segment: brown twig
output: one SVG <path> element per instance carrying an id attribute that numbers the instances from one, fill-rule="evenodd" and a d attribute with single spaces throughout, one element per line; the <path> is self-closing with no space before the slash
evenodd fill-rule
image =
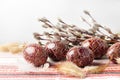
<path id="1" fill-rule="evenodd" d="M 61 19 L 58 19 L 58 24 L 56 25 L 52 24 L 48 19 L 44 18 L 39 19 L 39 21 L 43 23 L 43 27 L 42 25 L 43 28 L 47 28 L 52 30 L 52 32 L 48 31 L 48 32 L 41 33 L 43 34 L 35 33 L 33 34 L 36 40 L 37 39 L 39 41 L 44 40 L 48 41 L 55 40 L 65 40 L 69 42 L 68 46 L 69 45 L 73 44 L 72 45 L 72 46 L 76 45 L 80 45 L 80 42 L 84 41 L 84 40 L 89 38 L 92 37 L 98 37 L 103 39 L 107 41 L 109 43 L 107 44 L 112 44 L 116 42 L 120 41 L 120 36 L 119 38 L 118 34 L 114 34 L 111 30 L 110 28 L 106 27 L 103 26 L 98 23 L 92 16 L 88 11 L 84 11 L 85 14 L 89 16 L 89 17 L 92 21 L 92 23 L 89 23 L 85 18 L 81 17 L 82 20 L 91 27 L 89 30 L 86 30 L 76 26 L 77 25 L 70 25 L 65 22 Z M 104 33 L 101 29 L 102 29 L 108 33 L 109 34 Z"/>

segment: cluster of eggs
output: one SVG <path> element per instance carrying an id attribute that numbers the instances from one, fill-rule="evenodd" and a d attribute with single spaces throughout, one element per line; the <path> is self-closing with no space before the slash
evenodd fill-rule
<path id="1" fill-rule="evenodd" d="M 109 48 L 107 42 L 99 38 L 94 38 L 96 37 L 87 39 L 85 41 L 84 40 L 80 46 L 74 46 L 70 48 L 68 48 L 70 47 L 63 42 L 61 41 L 52 41 L 45 43 L 47 44 L 43 46 L 38 44 L 31 44 L 27 46 L 26 47 L 23 51 L 24 55 L 24 57 L 27 61 L 31 63 L 35 66 L 38 67 L 44 64 L 45 63 L 46 63 L 48 56 L 51 60 L 56 61 L 61 61 L 65 60 L 70 61 L 76 64 L 77 66 L 82 67 L 86 66 L 92 63 L 94 59 L 101 59 L 104 55 L 108 55 L 107 56 L 113 63 L 117 63 L 115 59 L 115 58 L 120 57 L 120 42 L 118 42 L 114 44 L 110 47 Z"/>

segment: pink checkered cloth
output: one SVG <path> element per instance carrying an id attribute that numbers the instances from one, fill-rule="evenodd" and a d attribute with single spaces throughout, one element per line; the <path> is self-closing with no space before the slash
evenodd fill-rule
<path id="1" fill-rule="evenodd" d="M 32 79 L 37 80 L 76 80 L 81 78 L 72 77 L 65 75 L 59 73 L 52 68 L 50 68 L 48 69 L 35 72 L 31 70 L 30 69 L 29 64 L 28 66 L 23 64 L 20 61 L 22 57 L 21 55 L 15 55 L 8 53 L 0 53 L 0 80 L 10 80 L 8 79 L 13 80 L 34 80 Z M 120 80 L 120 65 L 110 63 L 110 65 L 105 69 L 103 73 L 99 74 L 91 74 L 87 75 L 87 77 L 83 79 L 89 79 L 87 80 L 93 79 L 91 80 L 96 79 L 94 80 L 98 79 L 96 80 L 104 79 L 108 80 L 109 79 L 113 79 Z M 99 60 L 99 62 L 101 62 L 105 63 L 109 60 L 105 59 L 103 60 Z M 26 69 L 27 69 L 29 70 L 25 70 L 25 71 L 23 70 Z M 23 67 L 25 67 L 25 68 L 23 69 Z M 29 69 L 27 68 L 29 67 Z M 21 67 L 22 66 L 22 69 Z"/>

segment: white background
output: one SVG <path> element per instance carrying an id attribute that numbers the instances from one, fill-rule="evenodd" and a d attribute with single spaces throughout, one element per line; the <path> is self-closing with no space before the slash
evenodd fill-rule
<path id="1" fill-rule="evenodd" d="M 85 16 L 82 11 L 85 10 L 87 10 L 91 12 L 91 13 L 98 22 L 104 25 L 108 26 L 115 32 L 120 32 L 120 0 L 0 0 L 0 45 L 1 43 L 14 42 L 35 42 L 35 41 L 32 34 L 34 32 L 39 32 L 44 31 L 41 29 L 41 25 L 38 21 L 39 18 L 44 17 L 48 18 L 49 19 L 53 22 L 55 22 L 58 17 L 62 18 L 65 22 L 72 24 L 75 24 L 80 27 L 86 28 L 87 24 L 86 26 L 80 19 L 80 16 Z"/>

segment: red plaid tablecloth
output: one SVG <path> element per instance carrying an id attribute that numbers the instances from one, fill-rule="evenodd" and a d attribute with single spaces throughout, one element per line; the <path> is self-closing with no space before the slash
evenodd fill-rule
<path id="1" fill-rule="evenodd" d="M 27 68 L 28 67 L 23 64 L 20 63 L 22 62 L 19 62 L 22 57 L 21 55 L 13 55 L 9 53 L 0 53 L 0 80 L 76 80 L 81 78 L 78 78 L 72 77 L 65 75 L 59 74 L 58 72 L 51 68 L 49 69 L 44 70 L 39 72 L 35 72 L 35 73 L 30 71 L 26 71 L 22 70 L 22 67 L 20 70 L 21 65 L 23 68 L 24 66 L 26 70 Z M 90 74 L 86 76 L 88 77 L 84 78 L 85 80 L 96 79 L 98 80 L 103 79 L 113 79 L 120 80 L 120 65 L 113 64 L 111 63 L 105 70 L 103 73 L 99 74 Z M 103 59 L 105 60 L 101 60 L 98 62 L 103 62 L 103 63 L 107 62 L 107 59 Z"/>

